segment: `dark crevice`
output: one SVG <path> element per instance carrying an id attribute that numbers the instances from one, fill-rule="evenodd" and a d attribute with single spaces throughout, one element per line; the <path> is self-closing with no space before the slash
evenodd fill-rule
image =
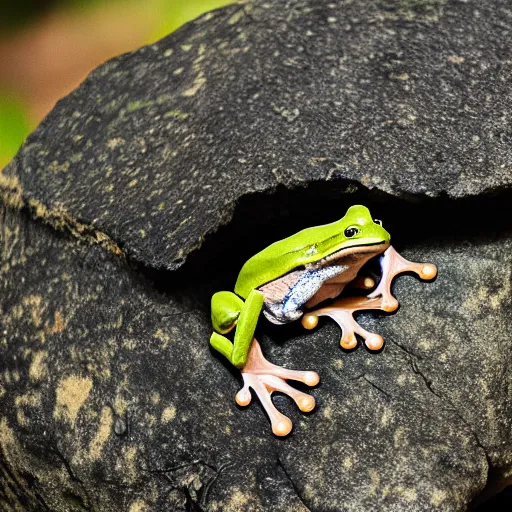
<path id="1" fill-rule="evenodd" d="M 164 293 L 182 286 L 191 291 L 204 309 L 208 309 L 211 295 L 220 289 L 232 290 L 238 273 L 246 260 L 272 243 L 308 227 L 333 222 L 342 217 L 352 204 L 363 204 L 368 206 L 374 218 L 382 219 L 384 226 L 391 234 L 393 245 L 399 250 L 416 245 L 437 247 L 448 245 L 452 247 L 460 246 L 460 251 L 469 251 L 473 246 L 512 236 L 512 226 L 509 221 L 512 205 L 509 188 L 477 197 L 461 199 L 451 199 L 446 196 L 431 198 L 420 196 L 397 197 L 375 189 L 369 190 L 356 183 L 344 181 L 329 183 L 313 183 L 305 187 L 287 188 L 281 185 L 272 193 L 261 192 L 249 194 L 240 198 L 228 223 L 219 227 L 215 232 L 205 235 L 200 247 L 189 254 L 183 266 L 173 271 L 157 269 L 140 262 L 134 264 L 134 268 L 146 275 L 158 290 Z M 351 186 L 357 188 L 357 192 L 349 194 L 345 191 Z"/>
<path id="2" fill-rule="evenodd" d="M 185 495 L 186 499 L 186 511 L 189 512 L 206 512 L 206 510 L 201 506 L 193 499 L 189 490 L 187 486 L 183 486 L 182 489 Z"/>
<path id="3" fill-rule="evenodd" d="M 10 469 L 7 464 L 1 457 L 0 460 L 0 473 L 2 477 L 0 480 L 3 486 L 8 486 L 9 488 L 18 499 L 22 504 L 24 500 L 23 486 L 19 481 L 16 476 Z"/>
<path id="4" fill-rule="evenodd" d="M 417 360 L 421 360 L 422 358 L 421 356 L 415 353 L 401 344 L 392 339 L 389 341 L 411 358 L 413 358 Z"/>
<path id="5" fill-rule="evenodd" d="M 503 480 L 503 471 L 501 471 L 493 477 L 494 471 L 491 471 L 488 480 L 488 484 L 480 494 L 469 504 L 468 509 L 469 510 L 477 512 L 500 511 L 508 511 L 512 508 L 510 506 L 512 502 L 512 479 Z M 490 482 L 495 482 L 495 485 L 489 485 Z"/>
<path id="6" fill-rule="evenodd" d="M 12 499 L 9 495 L 14 496 L 21 507 L 26 510 L 43 511 L 50 511 L 51 509 L 48 505 L 43 497 L 36 487 L 38 483 L 37 477 L 31 474 L 25 472 L 18 475 L 14 471 L 9 468 L 0 446 L 0 481 L 2 484 L 0 491 L 1 493 L 2 488 L 8 487 L 10 492 L 1 497 L 6 499 L 9 505 L 15 505 L 11 503 Z"/>
<path id="7" fill-rule="evenodd" d="M 365 374 L 364 376 L 363 374 L 362 379 L 366 382 L 372 387 L 384 395 L 389 399 L 392 399 L 392 395 L 385 391 L 369 379 L 368 378 Z"/>
<path id="8" fill-rule="evenodd" d="M 386 398 L 390 400 L 393 399 L 392 395 L 380 387 L 368 378 L 366 374 L 361 374 L 357 376 L 350 379 L 352 381 L 358 381 L 362 379 L 363 380 L 379 392 L 386 396 Z"/>
<path id="9" fill-rule="evenodd" d="M 419 376 L 423 381 L 428 390 L 441 401 L 447 401 L 451 407 L 455 410 L 455 408 L 451 402 L 446 398 L 440 395 L 433 389 L 432 380 L 428 379 L 426 375 L 421 371 L 416 360 L 410 359 L 409 362 L 412 370 L 414 374 Z"/>
<path id="10" fill-rule="evenodd" d="M 52 512 L 52 510 L 48 505 L 44 499 L 38 491 L 35 491 L 35 495 L 38 501 L 38 502 L 42 507 L 43 508 L 39 510 L 42 510 Z"/>
<path id="11" fill-rule="evenodd" d="M 164 468 L 149 469 L 148 472 L 152 474 L 158 474 L 162 475 L 170 482 L 174 485 L 175 483 L 171 476 L 175 471 L 185 470 L 199 466 L 206 467 L 215 473 L 207 480 L 202 489 L 199 503 L 191 497 L 190 493 L 187 488 L 188 495 L 195 505 L 199 507 L 201 511 L 206 505 L 207 498 L 212 486 L 224 470 L 234 465 L 234 462 L 226 462 L 217 466 L 202 459 L 195 459 L 195 460 L 178 464 Z"/>
<path id="12" fill-rule="evenodd" d="M 38 510 L 51 511 L 52 509 L 47 505 L 46 501 L 42 495 L 36 488 L 38 481 L 37 477 L 33 475 L 27 473 L 22 475 L 27 483 L 27 487 L 33 492 L 35 499 L 36 497 L 37 503 L 43 508 L 38 508 Z"/>
<path id="13" fill-rule="evenodd" d="M 146 470 L 150 473 L 162 474 L 171 473 L 179 470 L 187 468 L 191 468 L 198 465 L 202 465 L 214 471 L 217 471 L 217 467 L 212 464 L 201 459 L 195 459 L 188 462 L 184 462 L 176 465 L 165 468 L 152 469 Z"/>
<path id="14" fill-rule="evenodd" d="M 295 493 L 299 500 L 308 511 L 311 511 L 310 507 L 307 505 L 302 496 L 300 491 L 291 477 L 288 472 L 286 468 L 282 462 L 279 456 L 279 454 L 276 454 L 276 458 L 278 467 L 280 467 L 288 481 L 289 481 Z"/>
<path id="15" fill-rule="evenodd" d="M 421 358 L 403 347 L 403 346 L 393 341 L 392 342 L 407 354 L 410 367 L 413 373 L 418 376 L 424 383 L 427 389 L 439 400 L 448 404 L 451 409 L 470 432 L 476 440 L 478 445 L 484 452 L 486 458 L 488 461 L 488 456 L 484 447 L 478 439 L 477 435 L 473 430 L 451 401 L 446 397 L 441 395 L 434 389 L 432 380 L 425 375 L 418 365 L 418 360 L 421 360 Z"/>
<path id="16" fill-rule="evenodd" d="M 227 463 L 221 464 L 216 470 L 215 468 L 215 473 L 213 477 L 208 480 L 204 486 L 201 496 L 200 502 L 201 506 L 206 507 L 206 504 L 210 490 L 223 471 L 228 468 L 234 466 L 234 463 L 230 462 L 225 462 Z"/>
<path id="17" fill-rule="evenodd" d="M 462 251 L 470 250 L 473 245 L 483 244 L 512 234 L 512 226 L 509 221 L 512 208 L 511 189 L 506 187 L 474 197 L 458 199 L 449 198 L 446 194 L 433 198 L 422 195 L 406 194 L 395 196 L 376 189 L 368 189 L 355 181 L 342 180 L 331 182 L 316 182 L 290 189 L 280 184 L 272 191 L 250 193 L 239 198 L 232 215 L 226 215 L 227 221 L 213 232 L 205 234 L 180 267 L 175 270 L 155 268 L 150 262 L 131 257 L 131 248 L 111 234 L 107 233 L 126 255 L 121 257 L 134 271 L 148 279 L 151 287 L 165 294 L 178 289 L 185 290 L 203 310 L 208 310 L 211 295 L 221 289 L 232 289 L 239 271 L 247 259 L 272 243 L 308 227 L 335 221 L 342 217 L 352 204 L 365 204 L 375 218 L 383 219 L 384 227 L 392 234 L 392 243 L 399 251 L 404 247 L 418 245 L 449 246 L 459 245 Z M 34 222 L 44 222 L 41 218 L 32 219 L 29 208 L 23 210 Z M 71 232 L 56 229 L 63 236 L 71 236 Z M 88 219 L 76 219 L 87 226 Z M 90 240 L 85 238 L 81 241 L 90 245 Z"/>
<path id="18" fill-rule="evenodd" d="M 82 480 L 76 476 L 67 460 L 57 447 L 57 446 L 52 447 L 52 451 L 58 458 L 64 466 L 71 480 L 72 481 L 77 483 L 80 489 L 84 495 L 85 499 L 81 496 L 76 495 L 68 493 L 68 498 L 76 504 L 80 506 L 83 510 L 94 511 L 90 497 L 86 488 Z"/>
<path id="19" fill-rule="evenodd" d="M 475 510 L 482 512 L 489 510 L 500 510 L 500 508 L 494 508 L 493 503 L 497 506 L 502 498 L 504 501 L 502 505 L 506 504 L 508 510 L 512 501 L 512 481 L 510 477 L 504 479 L 504 474 L 509 473 L 510 467 L 501 468 L 493 466 L 489 455 L 486 448 L 480 440 L 477 434 L 473 432 L 474 439 L 476 443 L 481 449 L 485 455 L 487 466 L 487 474 L 486 485 L 482 490 L 472 501 L 467 508 L 470 510 Z"/>

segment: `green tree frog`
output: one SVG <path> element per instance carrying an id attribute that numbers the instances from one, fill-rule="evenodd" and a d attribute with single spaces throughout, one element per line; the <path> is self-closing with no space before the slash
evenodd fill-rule
<path id="1" fill-rule="evenodd" d="M 271 401 L 271 393 L 278 390 L 292 397 L 302 411 L 311 411 L 315 406 L 314 398 L 288 385 L 286 379 L 297 380 L 314 387 L 319 381 L 317 372 L 290 370 L 274 365 L 266 360 L 254 335 L 261 313 L 273 324 L 284 324 L 302 318 L 303 326 L 309 329 L 316 327 L 319 316 L 330 316 L 341 326 L 343 334 L 341 346 L 348 349 L 357 346 L 356 334 L 361 336 L 370 350 L 378 350 L 384 345 L 381 336 L 365 331 L 353 318 L 353 313 L 365 309 L 392 311 L 399 306 L 390 291 L 391 280 L 397 273 L 412 271 L 425 279 L 432 279 L 437 274 L 434 265 L 408 262 L 390 247 L 390 236 L 379 220 L 373 219 L 367 207 L 356 205 L 349 208 L 345 216 L 336 222 L 305 229 L 289 237 L 274 243 L 248 260 L 241 269 L 233 292 L 221 291 L 214 294 L 211 301 L 211 315 L 214 331 L 210 340 L 211 345 L 243 373 L 244 387 L 237 393 L 236 400 L 240 405 L 248 405 L 251 400 L 250 387 L 254 390 L 270 418 L 274 435 L 287 435 L 292 429 L 292 422 L 277 410 Z M 352 287 L 373 288 L 375 284 L 372 279 L 357 277 L 360 270 L 371 258 L 381 255 L 382 276 L 378 285 L 368 297 L 343 297 L 329 306 L 314 311 L 310 310 L 323 301 L 338 297 L 348 284 Z M 232 331 L 234 335 L 231 341 L 226 335 Z"/>

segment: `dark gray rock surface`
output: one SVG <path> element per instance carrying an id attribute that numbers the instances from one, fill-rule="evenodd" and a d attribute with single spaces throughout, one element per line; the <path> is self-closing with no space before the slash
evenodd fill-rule
<path id="1" fill-rule="evenodd" d="M 512 473 L 511 310 L 512 229 L 511 212 L 510 42 L 512 15 L 505 2 L 408 1 L 344 2 L 275 0 L 228 7 L 199 19 L 157 44 L 113 60 L 94 72 L 76 92 L 60 102 L 0 177 L 2 196 L 0 242 L 0 508 L 10 511 L 118 511 L 391 510 L 398 511 L 463 510 L 505 487 Z M 214 291 L 231 288 L 243 261 L 268 244 L 301 228 L 337 219 L 351 203 L 366 203 L 392 234 L 395 246 L 412 260 L 433 262 L 439 267 L 439 279 L 426 285 L 409 276 L 398 279 L 394 290 L 403 307 L 394 315 L 361 314 L 361 323 L 387 339 L 385 350 L 373 355 L 361 347 L 347 354 L 338 347 L 339 329 L 329 320 L 306 334 L 299 324 L 277 328 L 262 321 L 260 337 L 265 354 L 275 363 L 292 368 L 318 370 L 323 381 L 313 392 L 318 404 L 315 412 L 302 416 L 286 397 L 275 397 L 276 405 L 293 419 L 296 427 L 287 439 L 274 439 L 259 404 L 242 410 L 232 401 L 241 380 L 209 347 L 209 298 Z"/>
<path id="2" fill-rule="evenodd" d="M 273 191 L 279 185 L 294 187 L 316 181 L 354 180 L 363 186 L 402 197 L 443 195 L 464 197 L 511 186 L 512 136 L 508 114 L 512 108 L 510 42 L 512 38 L 512 15 L 508 1 L 395 0 L 331 2 L 311 0 L 291 1 L 276 0 L 229 7 L 202 18 L 157 44 L 113 60 L 95 71 L 76 92 L 62 100 L 24 147 L 7 173 L 19 177 L 26 200 L 34 200 L 55 212 L 76 219 L 110 237 L 132 257 L 158 267 L 171 268 L 199 246 L 204 237 L 228 221 L 239 198 L 257 191 Z"/>

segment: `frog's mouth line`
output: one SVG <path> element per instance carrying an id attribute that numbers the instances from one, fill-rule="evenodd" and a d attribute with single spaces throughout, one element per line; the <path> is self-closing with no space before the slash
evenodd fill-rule
<path id="1" fill-rule="evenodd" d="M 307 265 L 308 268 L 313 268 L 325 266 L 325 264 L 331 263 L 340 259 L 343 258 L 357 257 L 359 255 L 367 257 L 368 253 L 373 253 L 376 255 L 384 251 L 389 247 L 390 243 L 383 240 L 383 241 L 366 244 L 353 245 L 353 246 L 342 248 L 316 262 Z"/>

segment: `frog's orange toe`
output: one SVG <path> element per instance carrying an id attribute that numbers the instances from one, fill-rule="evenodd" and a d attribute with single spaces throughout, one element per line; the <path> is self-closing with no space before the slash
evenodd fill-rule
<path id="1" fill-rule="evenodd" d="M 384 344 L 384 340 L 381 335 L 376 334 L 372 334 L 365 339 L 365 343 L 368 349 L 374 351 L 380 350 L 383 346 Z"/>
<path id="2" fill-rule="evenodd" d="M 272 424 L 272 430 L 275 435 L 280 436 L 284 436 L 288 435 L 291 431 L 293 426 L 291 420 L 288 418 L 283 416 L 280 420 Z"/>
<path id="3" fill-rule="evenodd" d="M 348 336 L 344 337 L 340 340 L 340 344 L 343 349 L 349 350 L 354 349 L 357 345 L 357 340 L 354 334 L 352 333 Z"/>
<path id="4" fill-rule="evenodd" d="M 392 296 L 390 295 L 381 299 L 381 307 L 380 309 L 384 311 L 389 313 L 393 312 L 397 310 L 399 306 L 399 305 L 398 301 Z"/>
<path id="5" fill-rule="evenodd" d="M 251 400 L 252 399 L 250 390 L 246 387 L 244 387 L 236 394 L 235 399 L 238 405 L 242 406 L 246 406 L 250 404 Z"/>
<path id="6" fill-rule="evenodd" d="M 366 289 L 370 289 L 374 287 L 376 283 L 375 284 L 375 280 L 370 277 L 365 277 L 363 281 L 363 288 Z"/>
<path id="7" fill-rule="evenodd" d="M 302 323 L 303 327 L 309 330 L 314 329 L 318 324 L 318 316 L 312 315 L 305 315 L 302 319 Z"/>
<path id="8" fill-rule="evenodd" d="M 422 269 L 420 273 L 420 276 L 422 279 L 429 280 L 433 279 L 437 274 L 437 269 L 435 265 L 431 264 L 425 264 Z"/>
<path id="9" fill-rule="evenodd" d="M 319 383 L 320 379 L 318 373 L 311 371 L 307 371 L 309 372 L 305 372 L 303 383 L 310 387 L 315 386 Z"/>
<path id="10" fill-rule="evenodd" d="M 309 412 L 313 410 L 315 408 L 316 404 L 314 397 L 310 396 L 305 396 L 307 397 L 303 397 L 297 402 L 300 410 L 303 412 Z"/>

